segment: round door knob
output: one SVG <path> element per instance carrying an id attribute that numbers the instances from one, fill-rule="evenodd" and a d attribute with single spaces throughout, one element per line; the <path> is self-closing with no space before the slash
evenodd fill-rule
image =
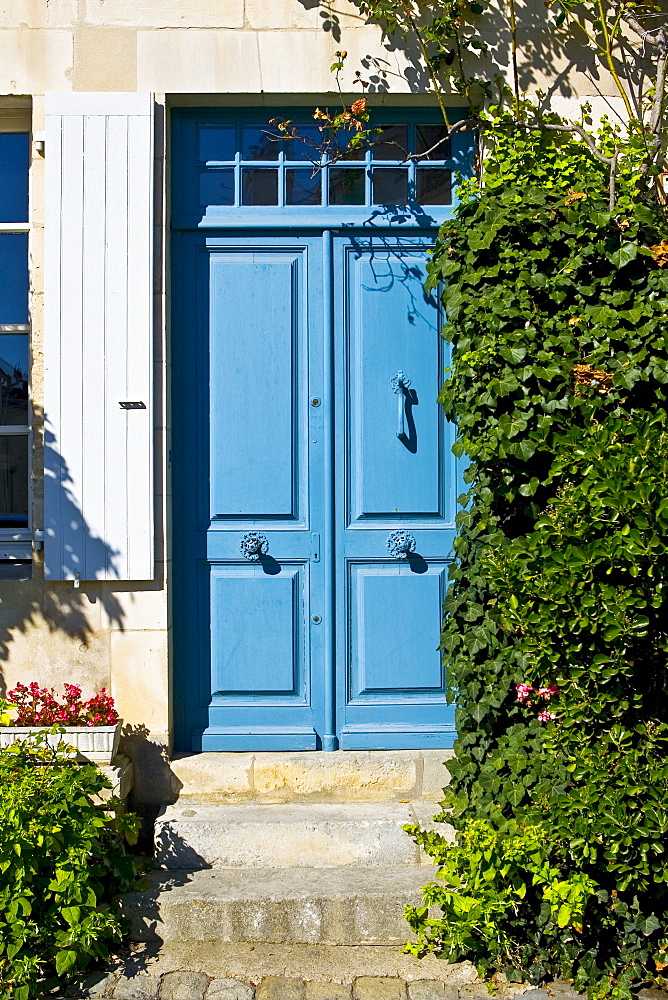
<path id="1" fill-rule="evenodd" d="M 254 532 L 249 532 L 244 534 L 241 540 L 240 547 L 241 554 L 247 559 L 255 561 L 259 560 L 261 555 L 265 555 L 268 551 L 269 543 L 267 537 L 260 533 Z"/>
<path id="2" fill-rule="evenodd" d="M 407 531 L 403 530 L 398 530 L 390 533 L 387 540 L 387 546 L 388 550 L 393 557 L 399 559 L 406 559 L 410 553 L 414 552 L 416 547 L 416 541 L 413 535 Z"/>

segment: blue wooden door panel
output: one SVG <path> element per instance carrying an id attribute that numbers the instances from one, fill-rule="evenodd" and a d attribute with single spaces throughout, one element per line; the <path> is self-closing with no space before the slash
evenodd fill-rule
<path id="1" fill-rule="evenodd" d="M 305 443 L 298 441 L 298 430 L 302 422 L 299 367 L 305 360 L 303 309 L 305 305 L 304 250 L 264 252 L 250 248 L 220 253 L 210 255 L 211 405 L 211 516 L 250 520 L 255 518 L 286 519 L 296 515 L 298 459 Z"/>
<path id="2" fill-rule="evenodd" d="M 438 648 L 441 609 L 454 537 L 458 471 L 452 452 L 453 430 L 444 421 L 436 400 L 446 361 L 446 348 L 438 333 L 442 320 L 438 298 L 424 292 L 427 237 L 395 235 L 338 239 L 335 289 L 337 380 L 337 481 L 340 485 L 337 515 L 337 674 L 339 739 L 343 749 L 438 747 L 453 745 L 453 710 L 446 705 L 444 670 Z M 393 531 L 408 531 L 412 549 L 407 558 L 396 558 L 388 547 Z"/>
<path id="3" fill-rule="evenodd" d="M 385 248 L 381 239 L 371 252 L 360 249 L 353 243 L 345 248 L 344 271 L 350 303 L 349 351 L 347 371 L 351 459 L 350 512 L 352 522 L 381 517 L 392 520 L 398 516 L 443 517 L 443 482 L 439 475 L 442 425 L 434 411 L 441 363 L 439 341 L 434 319 L 437 314 L 436 297 L 426 295 L 421 287 L 425 279 L 424 252 L 413 248 L 397 252 L 394 239 Z M 404 389 L 391 383 L 400 371 L 411 383 Z"/>
<path id="4" fill-rule="evenodd" d="M 179 393 L 175 456 L 184 476 L 177 515 L 185 528 L 183 546 L 175 556 L 182 581 L 175 595 L 193 612 L 189 633 L 194 677 L 185 693 L 182 721 L 193 749 L 219 750 L 316 749 L 323 727 L 324 645 L 312 620 L 312 603 L 324 604 L 326 562 L 315 557 L 316 539 L 327 535 L 323 519 L 323 453 L 317 438 L 323 415 L 309 405 L 310 395 L 323 395 L 322 239 L 291 234 L 278 238 L 191 235 L 181 238 L 183 276 L 180 309 L 182 335 L 175 351 L 175 388 Z M 249 533 L 262 535 L 262 552 L 250 554 L 242 543 Z"/>
<path id="5" fill-rule="evenodd" d="M 414 700 L 432 697 L 441 702 L 444 683 L 444 672 L 439 651 L 439 610 L 442 603 L 445 566 L 431 563 L 418 575 L 409 564 L 399 566 L 388 562 L 368 565 L 352 564 L 349 571 L 350 617 L 351 646 L 350 651 L 349 705 L 363 705 L 382 697 L 403 704 L 405 699 Z M 388 612 L 394 608 L 401 612 L 395 619 Z"/>
<path id="6" fill-rule="evenodd" d="M 296 566 L 282 565 L 277 575 L 267 575 L 261 566 L 213 565 L 211 571 L 212 702 L 223 704 L 226 697 L 234 697 L 238 708 L 242 702 L 250 702 L 253 707 L 258 700 L 286 701 L 308 704 L 307 671 L 304 664 L 306 648 L 305 595 L 307 588 L 308 565 Z"/>

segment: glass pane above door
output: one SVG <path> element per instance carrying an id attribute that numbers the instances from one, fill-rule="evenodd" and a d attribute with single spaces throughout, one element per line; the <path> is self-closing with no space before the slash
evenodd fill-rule
<path id="1" fill-rule="evenodd" d="M 390 221 L 425 226 L 437 225 L 447 217 L 455 200 L 458 180 L 471 174 L 473 135 L 462 131 L 451 138 L 437 111 L 403 110 L 395 115 L 390 109 L 373 109 L 367 134 L 362 138 L 354 130 L 339 129 L 335 132 L 312 121 L 313 110 L 284 110 L 283 116 L 272 116 L 271 110 L 252 109 L 244 120 L 233 120 L 231 112 L 212 112 L 205 117 L 189 111 L 175 111 L 175 137 L 184 129 L 190 138 L 181 145 L 186 151 L 177 167 L 174 206 L 177 228 L 213 224 L 233 225 L 236 217 L 245 224 L 257 218 L 258 224 L 291 224 L 299 219 L 312 222 L 314 209 L 322 210 L 323 224 L 330 225 L 379 220 L 384 214 Z"/>

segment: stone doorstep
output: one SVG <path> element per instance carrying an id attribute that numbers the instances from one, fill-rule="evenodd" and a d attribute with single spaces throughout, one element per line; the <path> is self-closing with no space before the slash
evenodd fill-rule
<path id="1" fill-rule="evenodd" d="M 212 752 L 175 756 L 171 763 L 173 801 L 187 799 L 223 803 L 256 802 L 260 803 L 319 802 L 407 801 L 420 800 L 439 801 L 450 776 L 443 764 L 453 757 L 452 750 L 392 751 L 348 751 L 260 752 L 252 753 Z"/>
<path id="2" fill-rule="evenodd" d="M 203 972 L 213 978 L 235 978 L 257 986 L 267 976 L 294 978 L 323 983 L 342 984 L 361 976 L 376 977 L 399 977 L 409 982 L 418 979 L 441 980 L 461 988 L 477 981 L 475 970 L 469 962 L 450 966 L 433 956 L 420 959 L 404 952 L 402 945 L 385 946 L 365 945 L 352 946 L 265 944 L 177 941 L 170 941 L 158 946 L 154 944 L 137 945 L 129 963 L 135 972 L 141 971 L 157 977 L 171 971 L 187 969 Z"/>
<path id="3" fill-rule="evenodd" d="M 403 945 L 410 933 L 403 917 L 404 905 L 418 905 L 422 898 L 420 888 L 429 879 L 430 871 L 419 865 L 388 867 L 295 868 L 281 869 L 259 868 L 165 872 L 155 872 L 148 877 L 149 887 L 143 891 L 127 893 L 121 897 L 123 913 L 131 922 L 130 940 L 149 942 L 209 942 L 212 948 L 219 942 L 234 942 L 282 944 L 377 945 L 384 946 Z"/>
<path id="4" fill-rule="evenodd" d="M 426 824 L 439 809 L 438 803 L 357 802 L 349 803 L 303 803 L 260 805 L 255 803 L 227 805 L 182 799 L 175 805 L 166 807 L 157 818 L 155 827 L 156 867 L 170 870 L 214 868 L 326 868 L 346 866 L 433 864 L 402 828 L 409 823 Z M 453 833 L 442 823 L 440 828 L 444 834 Z"/>

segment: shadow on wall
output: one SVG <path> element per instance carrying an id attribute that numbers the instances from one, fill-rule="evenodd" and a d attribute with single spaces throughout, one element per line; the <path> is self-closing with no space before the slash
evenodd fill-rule
<path id="1" fill-rule="evenodd" d="M 12 643 L 21 635 L 26 635 L 31 631 L 43 631 L 44 625 L 49 634 L 60 633 L 71 641 L 73 650 L 84 653 L 88 650 L 94 635 L 101 630 L 101 609 L 107 619 L 102 627 L 123 629 L 124 612 L 119 600 L 109 589 L 93 581 L 76 589 L 71 581 L 45 581 L 42 553 L 37 553 L 33 560 L 33 576 L 31 580 L 4 582 L 0 587 L 0 661 L 9 661 Z M 113 567 L 117 553 L 89 527 L 69 488 L 72 478 L 65 462 L 53 446 L 54 436 L 48 429 L 44 434 L 43 449 L 44 466 L 51 471 L 59 485 L 56 502 L 60 509 L 60 518 L 78 525 L 96 575 L 105 575 L 108 567 Z M 41 510 L 43 506 L 40 446 L 35 445 L 33 519 L 35 525 L 42 523 Z M 5 670 L 0 678 L 0 695 L 6 694 Z M 37 671 L 40 666 L 32 649 L 31 665 Z M 35 423 L 38 427 L 41 414 L 36 412 Z M 53 682 L 57 683 L 59 671 L 55 669 Z M 72 664 L 68 676 L 63 679 L 71 682 Z M 99 601 L 103 608 L 95 608 Z"/>
<path id="2" fill-rule="evenodd" d="M 163 580 L 157 579 L 144 583 L 82 581 L 78 588 L 70 581 L 45 581 L 42 554 L 38 552 L 34 558 L 32 580 L 0 582 L 0 696 L 4 696 L 18 679 L 25 683 L 33 680 L 61 691 L 63 682 L 78 683 L 91 692 L 103 686 L 114 693 L 110 671 L 109 638 L 111 631 L 124 631 L 126 614 L 119 598 L 123 591 L 163 590 Z M 43 464 L 58 485 L 51 493 L 50 503 L 60 508 L 60 521 L 76 525 L 83 538 L 90 575 L 106 575 L 118 555 L 90 526 L 73 495 L 71 474 L 63 458 L 54 447 L 54 436 L 47 428 L 41 438 L 40 412 L 35 415 L 34 498 L 34 524 L 41 525 L 43 505 L 41 468 Z M 121 751 L 132 759 L 134 766 L 134 786 L 130 805 L 146 819 L 146 839 L 150 847 L 152 821 L 162 803 L 178 798 L 178 781 L 169 768 L 168 747 L 162 742 L 154 742 L 147 727 L 140 725 L 125 725 L 122 731 Z M 63 641 L 50 646 L 49 636 L 60 636 Z"/>
<path id="3" fill-rule="evenodd" d="M 140 837 L 140 846 L 148 855 L 153 851 L 153 824 L 163 806 L 177 801 L 182 783 L 171 769 L 168 747 L 162 743 L 154 742 L 146 725 L 123 725 L 121 732 L 122 739 L 121 748 L 133 761 L 134 779 L 131 801 L 133 810 L 141 816 L 143 822 Z"/>
<path id="4" fill-rule="evenodd" d="M 568 26 L 557 27 L 547 5 L 541 0 L 529 0 L 522 5 L 518 23 L 519 66 L 520 88 L 530 93 L 538 89 L 545 93 L 541 104 L 546 109 L 555 95 L 564 98 L 582 96 L 573 89 L 573 76 L 578 75 L 587 80 L 587 93 L 604 97 L 609 88 L 601 76 L 601 66 L 590 46 L 582 44 Z M 420 56 L 419 44 L 413 36 L 405 39 L 397 34 L 384 37 L 383 46 L 389 56 L 387 60 L 368 54 L 360 58 L 360 65 L 346 66 L 345 79 L 342 83 L 344 92 L 351 91 L 352 75 L 359 67 L 368 83 L 366 93 L 387 93 L 392 91 L 392 83 L 401 84 L 402 91 L 408 83 L 410 92 L 421 93 L 431 90 L 430 79 Z M 488 47 L 487 55 L 468 52 L 465 57 L 466 76 L 477 76 L 492 80 L 500 72 L 510 81 L 511 53 L 511 34 L 508 19 L 500 4 L 489 5 L 479 22 L 481 35 Z M 338 43 L 346 41 L 346 29 L 341 20 L 351 21 L 350 12 L 338 14 L 336 0 L 330 3 L 317 0 L 293 0 L 309 10 L 320 6 L 321 27 Z M 392 56 L 401 53 L 407 65 L 400 71 Z M 373 23 L 360 16 L 360 23 Z M 612 116 L 617 117 L 615 107 L 611 106 Z M 356 0 L 350 2 L 357 7 Z"/>

